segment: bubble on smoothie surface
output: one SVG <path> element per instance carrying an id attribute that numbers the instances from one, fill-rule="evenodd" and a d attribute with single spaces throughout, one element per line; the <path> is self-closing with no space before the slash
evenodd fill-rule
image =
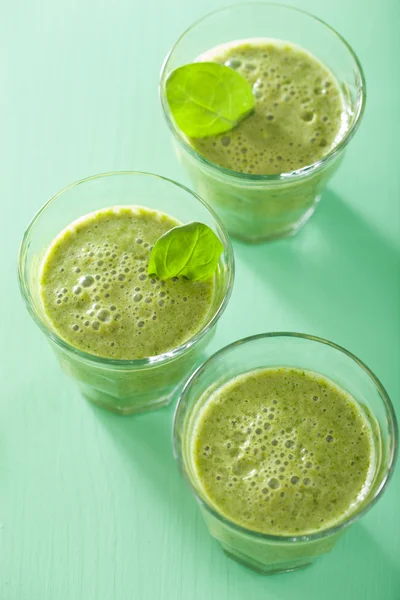
<path id="1" fill-rule="evenodd" d="M 370 426 L 352 397 L 325 378 L 317 374 L 292 368 L 259 369 L 235 378 L 214 392 L 197 420 L 193 445 L 193 458 L 201 484 L 213 503 L 227 516 L 245 527 L 266 533 L 296 534 L 318 530 L 338 521 L 359 503 L 370 485 L 374 464 L 374 452 Z"/>
<path id="2" fill-rule="evenodd" d="M 90 287 L 94 284 L 94 278 L 90 275 L 83 275 L 83 276 L 79 278 L 78 283 L 81 286 L 85 288 Z"/>
<path id="3" fill-rule="evenodd" d="M 225 44 L 205 52 L 199 58 L 204 61 L 215 61 L 234 69 L 247 79 L 251 86 L 255 100 L 254 112 L 227 134 L 190 140 L 197 151 L 211 161 L 231 170 L 253 174 L 274 174 L 292 171 L 313 163 L 321 158 L 343 138 L 348 127 L 349 115 L 340 86 L 328 68 L 304 49 L 285 42 L 258 39 L 260 40 Z"/>
<path id="4" fill-rule="evenodd" d="M 195 282 L 182 278 L 164 282 L 157 277 L 148 277 L 147 272 L 151 249 L 159 237 L 180 223 L 175 219 L 157 211 L 140 207 L 114 207 L 92 213 L 73 223 L 54 240 L 47 253 L 41 271 L 41 297 L 46 312 L 57 332 L 71 344 L 87 352 L 107 357 L 128 359 L 152 356 L 168 351 L 190 338 L 206 321 L 211 306 L 215 283 L 213 279 L 203 282 Z"/>

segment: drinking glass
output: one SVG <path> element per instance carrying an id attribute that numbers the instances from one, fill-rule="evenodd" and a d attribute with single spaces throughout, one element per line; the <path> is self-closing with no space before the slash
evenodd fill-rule
<path id="1" fill-rule="evenodd" d="M 223 549 L 229 556 L 251 568 L 265 574 L 295 570 L 310 564 L 318 557 L 330 551 L 341 534 L 372 507 L 385 489 L 393 470 L 398 446 L 398 430 L 393 406 L 382 384 L 361 360 L 340 346 L 320 338 L 296 333 L 267 333 L 240 340 L 222 349 L 206 361 L 191 377 L 182 391 L 175 413 L 173 431 L 174 454 L 180 469 L 198 502 L 210 533 L 221 545 Z M 310 534 L 293 537 L 282 535 L 270 535 L 247 529 L 223 515 L 207 496 L 197 475 L 193 457 L 194 431 L 203 408 L 215 391 L 232 379 L 244 373 L 262 368 L 284 366 L 295 367 L 321 373 L 353 396 L 371 427 L 375 448 L 376 462 L 369 489 L 363 502 L 348 516 L 333 526 Z"/>
<path id="2" fill-rule="evenodd" d="M 45 204 L 33 219 L 25 233 L 20 249 L 18 263 L 20 288 L 28 310 L 34 321 L 46 336 L 53 348 L 64 371 L 75 379 L 84 396 L 96 404 L 120 414 L 128 414 L 161 407 L 169 403 L 192 371 L 203 360 L 205 348 L 215 331 L 215 327 L 225 308 L 231 294 L 234 276 L 234 263 L 232 247 L 224 227 L 219 219 L 200 197 L 182 185 L 158 175 L 136 172 L 115 172 L 87 178 L 71 185 L 57 194 Z M 99 357 L 76 348 L 61 337 L 51 324 L 44 310 L 40 294 L 40 270 L 46 250 L 59 232 L 79 217 L 100 209 L 116 205 L 123 206 L 139 205 L 167 213 L 184 223 L 190 221 L 198 221 L 206 224 L 217 234 L 223 245 L 223 250 L 215 274 L 215 290 L 209 312 L 202 328 L 189 339 L 175 348 L 161 355 L 135 360 L 122 360 Z"/>
<path id="3" fill-rule="evenodd" d="M 366 96 L 364 75 L 360 64 L 352 48 L 335 30 L 315 16 L 293 7 L 271 3 L 245 3 L 218 10 L 202 18 L 182 34 L 169 53 L 162 68 L 160 83 L 160 97 L 167 124 L 172 132 L 179 160 L 187 171 L 197 191 L 217 212 L 232 236 L 253 243 L 294 235 L 308 220 L 315 211 L 323 190 L 341 162 L 345 149 L 358 128 L 364 109 Z M 347 119 L 347 124 L 334 147 L 320 160 L 291 172 L 271 175 L 246 174 L 227 169 L 210 161 L 197 152 L 175 123 L 166 99 L 165 86 L 171 72 L 182 65 L 193 62 L 206 51 L 226 43 L 240 40 L 247 41 L 259 38 L 284 40 L 303 47 L 323 62 L 335 76 L 342 92 Z"/>

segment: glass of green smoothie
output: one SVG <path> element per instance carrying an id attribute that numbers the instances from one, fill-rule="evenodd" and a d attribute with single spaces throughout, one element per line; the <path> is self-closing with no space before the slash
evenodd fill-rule
<path id="1" fill-rule="evenodd" d="M 184 32 L 167 56 L 162 69 L 160 84 L 160 97 L 166 120 L 173 135 L 177 153 L 198 192 L 218 213 L 231 235 L 247 242 L 255 243 L 293 235 L 305 224 L 315 210 L 325 186 L 338 167 L 348 144 L 359 126 L 365 104 L 365 81 L 361 66 L 352 48 L 335 30 L 319 19 L 303 11 L 284 5 L 269 3 L 250 3 L 221 9 L 201 19 Z M 254 99 L 254 111 L 229 131 L 203 137 L 186 136 L 177 125 L 168 103 L 166 90 L 171 74 L 180 67 L 195 62 L 212 62 L 232 68 L 250 83 Z"/>
<path id="2" fill-rule="evenodd" d="M 198 196 L 183 186 L 163 177 L 141 172 L 117 172 L 91 177 L 70 185 L 48 201 L 33 219 L 24 235 L 19 254 L 19 278 L 22 294 L 32 318 L 48 338 L 64 371 L 75 379 L 84 396 L 96 404 L 120 414 L 128 414 L 160 407 L 169 403 L 188 376 L 203 359 L 204 350 L 230 297 L 234 275 L 233 253 L 229 239 L 219 219 Z M 216 268 L 211 276 L 201 282 L 179 276 L 164 281 L 148 272 L 149 256 L 158 239 L 172 229 L 188 222 L 199 222 L 210 228 L 212 236 L 216 235 L 222 245 Z"/>
<path id="3" fill-rule="evenodd" d="M 262 573 L 284 572 L 302 568 L 330 550 L 343 532 L 369 510 L 381 495 L 393 471 L 398 445 L 398 433 L 394 409 L 384 387 L 366 365 L 348 351 L 323 339 L 297 333 L 268 333 L 241 340 L 226 347 L 207 360 L 191 377 L 183 389 L 174 417 L 174 452 L 181 471 L 198 501 L 209 531 L 229 556 Z"/>

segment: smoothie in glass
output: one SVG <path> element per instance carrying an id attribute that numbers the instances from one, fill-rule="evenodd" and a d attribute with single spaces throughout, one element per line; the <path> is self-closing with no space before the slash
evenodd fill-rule
<path id="1" fill-rule="evenodd" d="M 221 545 L 226 554 L 249 567 L 265 574 L 295 570 L 304 567 L 332 549 L 341 534 L 373 505 L 386 486 L 394 467 L 398 444 L 397 424 L 393 407 L 383 387 L 370 370 L 355 356 L 331 342 L 304 334 L 282 333 L 263 334 L 240 340 L 222 349 L 204 363 L 192 376 L 183 389 L 174 417 L 174 450 L 177 461 L 197 500 L 210 533 Z"/>
<path id="2" fill-rule="evenodd" d="M 120 414 L 129 414 L 157 408 L 170 403 L 189 375 L 205 357 L 205 348 L 214 334 L 216 324 L 226 305 L 232 289 L 234 269 L 232 247 L 223 226 L 202 200 L 188 189 L 168 179 L 148 173 L 122 172 L 90 177 L 73 184 L 56 195 L 38 212 L 25 233 L 19 255 L 19 278 L 22 293 L 31 316 L 50 342 L 64 371 L 75 380 L 84 396 L 94 403 Z M 174 226 L 194 222 L 205 225 L 213 231 L 222 244 L 223 249 L 215 269 L 204 282 L 171 276 L 164 281 L 147 273 L 152 245 Z"/>
<path id="3" fill-rule="evenodd" d="M 248 174 L 273 175 L 295 171 L 318 161 L 335 147 L 347 130 L 348 116 L 345 98 L 336 79 L 326 66 L 304 49 L 286 42 L 275 40 L 260 39 L 226 44 L 202 54 L 198 61 L 210 61 L 225 65 L 240 73 L 252 87 L 255 104 L 254 111 L 230 131 L 219 135 L 195 139 L 191 138 L 190 143 L 203 157 L 227 169 Z"/>
<path id="4" fill-rule="evenodd" d="M 199 416 L 193 440 L 193 458 L 199 480 L 211 503 L 228 518 L 242 526 L 262 533 L 293 536 L 309 534 L 340 523 L 360 506 L 369 491 L 375 467 L 375 448 L 370 424 L 352 397 L 329 380 L 313 372 L 287 368 L 255 370 L 230 381 L 212 395 Z"/>
<path id="5" fill-rule="evenodd" d="M 304 225 L 313 213 L 327 183 L 340 164 L 344 150 L 358 127 L 365 106 L 365 82 L 359 62 L 349 45 L 330 27 L 315 17 L 300 10 L 275 3 L 249 3 L 219 10 L 198 21 L 179 38 L 165 61 L 160 82 L 160 94 L 166 120 L 174 136 L 178 156 L 198 191 L 217 212 L 233 236 L 252 243 L 293 235 Z M 251 85 L 255 104 L 254 111 L 225 134 L 199 138 L 189 138 L 177 126 L 167 101 L 166 84 L 172 72 L 183 65 L 199 61 L 216 62 L 238 71 Z"/>
<path id="6" fill-rule="evenodd" d="M 150 252 L 158 238 L 172 228 L 181 224 L 175 219 L 158 211 L 133 206 L 129 207 L 114 207 L 89 214 L 77 220 L 59 234 L 48 249 L 43 262 L 40 275 L 41 296 L 44 310 L 52 326 L 61 337 L 78 349 L 103 357 L 123 360 L 140 359 L 162 354 L 178 346 L 197 333 L 203 326 L 211 309 L 214 291 L 214 280 L 192 281 L 179 276 L 165 282 L 147 273 Z"/>

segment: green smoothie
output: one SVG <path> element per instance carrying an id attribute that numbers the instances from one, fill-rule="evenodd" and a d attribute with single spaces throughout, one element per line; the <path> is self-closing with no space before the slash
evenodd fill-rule
<path id="1" fill-rule="evenodd" d="M 180 277 L 161 282 L 157 276 L 149 277 L 147 271 L 151 248 L 160 236 L 180 223 L 176 219 L 158 211 L 136 206 L 103 209 L 80 218 L 60 233 L 50 246 L 43 260 L 40 276 L 40 292 L 45 313 L 52 327 L 61 337 L 75 348 L 100 357 L 116 359 L 138 359 L 155 356 L 172 350 L 185 342 L 198 332 L 206 321 L 212 304 L 215 280 L 193 281 Z"/>
<path id="2" fill-rule="evenodd" d="M 298 46 L 275 40 L 254 40 L 223 45 L 204 54 L 199 58 L 224 64 L 238 71 L 251 84 L 255 101 L 255 111 L 231 131 L 221 135 L 191 140 L 193 147 L 207 159 L 227 169 L 252 174 L 279 174 L 293 171 L 311 164 L 320 159 L 336 145 L 346 131 L 348 118 L 342 93 L 334 76 L 320 61 Z"/>
<path id="3" fill-rule="evenodd" d="M 350 97 L 347 89 L 341 86 L 331 71 L 309 52 L 291 43 L 279 40 L 255 38 L 230 42 L 208 50 L 193 60 L 218 62 L 234 68 L 250 82 L 255 100 L 255 110 L 232 130 L 224 134 L 198 139 L 183 137 L 185 143 L 177 146 L 181 161 L 188 172 L 198 192 L 216 211 L 233 236 L 254 243 L 295 234 L 312 215 L 327 183 L 339 165 L 343 155 L 342 151 L 327 156 L 347 134 L 353 120 Z M 326 162 L 319 163 L 326 156 Z"/>
<path id="4" fill-rule="evenodd" d="M 375 450 L 372 431 L 368 421 L 358 404 L 349 394 L 328 379 L 316 373 L 287 367 L 256 370 L 237 377 L 216 390 L 205 404 L 196 423 L 192 446 L 192 457 L 196 475 L 209 502 L 221 514 L 244 528 L 266 534 L 294 536 L 312 533 L 340 523 L 360 507 L 369 490 L 375 469 Z"/>

